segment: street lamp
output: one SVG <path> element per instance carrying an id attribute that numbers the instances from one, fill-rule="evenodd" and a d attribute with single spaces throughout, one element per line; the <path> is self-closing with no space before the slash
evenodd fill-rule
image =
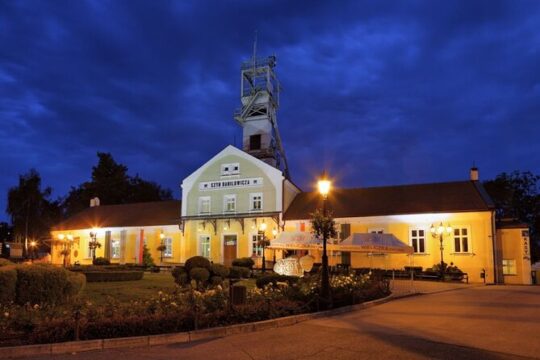
<path id="1" fill-rule="evenodd" d="M 258 245 L 263 247 L 262 248 L 262 267 L 261 269 L 264 274 L 266 270 L 266 269 L 265 246 L 266 248 L 267 242 L 265 232 L 267 228 L 267 224 L 263 221 L 259 226 L 259 241 Z"/>
<path id="2" fill-rule="evenodd" d="M 328 232 L 325 225 L 323 231 L 323 243 L 322 266 L 321 291 L 322 298 L 326 301 L 329 299 L 329 293 L 330 289 L 328 267 L 327 244 L 327 240 Z M 318 190 L 322 198 L 323 206 L 322 211 L 323 219 L 326 220 L 326 204 L 329 193 L 331 189 L 331 183 L 327 176 L 326 171 L 324 171 L 321 177 L 318 182 Z"/>
<path id="3" fill-rule="evenodd" d="M 163 232 L 161 232 L 159 236 L 160 238 L 160 245 L 158 248 L 158 249 L 160 252 L 160 263 L 163 264 L 163 253 L 165 249 L 166 251 L 166 247 L 163 241 L 164 241 L 165 236 Z"/>
<path id="4" fill-rule="evenodd" d="M 432 223 L 430 230 L 433 238 L 437 239 L 438 238 L 440 242 L 440 256 L 441 260 L 440 267 L 440 275 L 441 281 L 444 281 L 444 267 L 443 254 L 444 248 L 443 241 L 443 237 L 445 233 L 449 235 L 452 233 L 452 228 L 449 224 L 445 227 L 442 222 L 437 226 L 433 225 Z"/>

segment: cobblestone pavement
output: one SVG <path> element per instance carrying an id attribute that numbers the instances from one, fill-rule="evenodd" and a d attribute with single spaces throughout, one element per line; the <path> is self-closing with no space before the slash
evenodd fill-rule
<path id="1" fill-rule="evenodd" d="M 417 283 L 414 289 L 432 294 L 402 298 L 381 305 L 332 317 L 308 321 L 291 326 L 185 344 L 125 349 L 41 357 L 42 359 L 75 360 L 108 360 L 116 358 L 143 359 L 274 359 L 433 359 L 505 359 L 540 358 L 540 287 L 512 286 L 471 286 L 455 291 L 445 291 L 456 285 L 447 284 Z"/>

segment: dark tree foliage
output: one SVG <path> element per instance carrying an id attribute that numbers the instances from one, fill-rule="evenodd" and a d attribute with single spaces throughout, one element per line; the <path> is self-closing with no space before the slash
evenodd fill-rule
<path id="1" fill-rule="evenodd" d="M 172 199 L 172 192 L 168 189 L 163 189 L 159 184 L 141 179 L 138 175 L 132 177 L 128 175 L 128 169 L 125 165 L 117 163 L 110 153 L 105 153 L 97 152 L 98 164 L 92 168 L 91 180 L 82 184 L 77 187 L 72 187 L 69 193 L 63 202 L 63 206 L 66 216 L 70 216 L 88 207 L 90 200 L 95 197 L 99 198 L 102 205 L 167 200 Z"/>
<path id="2" fill-rule="evenodd" d="M 496 204 L 497 219 L 510 218 L 514 218 L 526 223 L 530 226 L 531 234 L 531 254 L 534 262 L 540 260 L 540 249 L 539 245 L 540 235 L 540 194 L 539 189 L 540 177 L 530 172 L 525 172 L 515 171 L 511 173 L 501 173 L 493 180 L 484 181 L 484 187 Z"/>
<path id="3" fill-rule="evenodd" d="M 40 174 L 36 170 L 32 169 L 27 173 L 20 176 L 18 185 L 9 189 L 8 194 L 8 202 L 6 211 L 11 217 L 11 221 L 13 228 L 13 233 L 15 241 L 23 241 L 25 238 L 37 240 L 48 237 L 50 226 L 58 221 L 61 217 L 60 207 L 58 201 L 53 201 L 49 199 L 53 190 L 49 187 L 42 189 Z"/>

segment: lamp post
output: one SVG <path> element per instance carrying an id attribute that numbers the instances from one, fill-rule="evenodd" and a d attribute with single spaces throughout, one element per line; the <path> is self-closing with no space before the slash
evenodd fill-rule
<path id="1" fill-rule="evenodd" d="M 31 262 L 33 263 L 35 256 L 35 249 L 37 245 L 37 242 L 33 240 L 32 240 L 29 245 L 30 245 L 31 255 Z"/>
<path id="2" fill-rule="evenodd" d="M 444 281 L 444 272 L 445 268 L 444 265 L 443 254 L 444 248 L 443 239 L 445 232 L 449 235 L 452 231 L 452 227 L 449 225 L 445 226 L 444 227 L 442 222 L 437 226 L 436 226 L 432 223 L 430 230 L 433 238 L 437 239 L 438 237 L 440 244 L 440 256 L 441 260 L 440 267 L 440 277 L 441 281 Z"/>
<path id="3" fill-rule="evenodd" d="M 322 296 L 325 301 L 329 300 L 329 293 L 330 289 L 328 267 L 327 245 L 328 229 L 326 228 L 326 224 L 324 224 L 323 231 L 323 243 L 322 266 L 321 291 Z M 327 178 L 326 172 L 324 171 L 318 183 L 318 190 L 322 197 L 322 208 L 323 222 L 327 221 L 326 220 L 326 204 L 328 196 L 331 186 L 331 182 Z"/>
<path id="4" fill-rule="evenodd" d="M 163 241 L 164 241 L 165 236 L 163 232 L 161 232 L 159 236 L 160 238 L 160 245 L 158 248 L 158 249 L 160 252 L 160 263 L 163 264 L 163 253 L 166 248 L 166 247 Z"/>
<path id="5" fill-rule="evenodd" d="M 259 246 L 262 246 L 262 265 L 261 269 L 264 274 L 266 270 L 266 269 L 265 246 L 266 248 L 266 237 L 265 232 L 267 228 L 267 224 L 264 221 L 260 224 L 259 229 Z"/>
<path id="6" fill-rule="evenodd" d="M 96 249 L 100 247 L 101 247 L 101 245 L 97 240 L 98 230 L 100 229 L 96 228 L 93 228 L 89 235 L 90 235 L 90 238 L 89 247 L 92 252 L 92 258 L 94 262 L 96 258 Z"/>
<path id="7" fill-rule="evenodd" d="M 272 230 L 273 240 L 275 240 L 278 233 L 278 230 L 275 228 Z M 276 250 L 274 247 L 273 252 L 273 266 L 275 266 L 276 262 Z"/>

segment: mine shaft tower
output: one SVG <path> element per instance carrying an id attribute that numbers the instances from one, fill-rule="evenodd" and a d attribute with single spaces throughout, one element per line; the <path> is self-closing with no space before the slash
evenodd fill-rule
<path id="1" fill-rule="evenodd" d="M 252 58 L 242 63 L 241 70 L 241 87 L 240 91 L 242 107 L 234 113 L 234 118 L 243 127 L 243 150 L 248 153 L 281 170 L 286 178 L 290 178 L 287 160 L 283 148 L 278 128 L 276 114 L 279 104 L 280 85 L 274 71 L 276 64 L 276 57 L 256 58 L 256 42 L 255 44 Z"/>

